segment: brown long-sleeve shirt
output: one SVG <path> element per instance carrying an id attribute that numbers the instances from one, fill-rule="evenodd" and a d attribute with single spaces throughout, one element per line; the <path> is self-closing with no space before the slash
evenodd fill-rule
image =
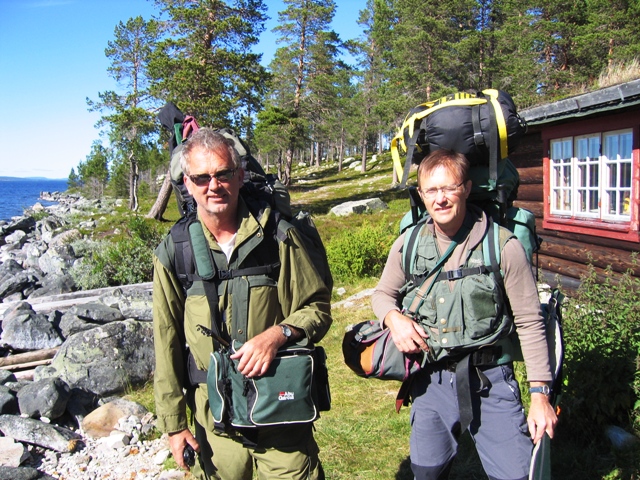
<path id="1" fill-rule="evenodd" d="M 525 363 L 528 381 L 550 381 L 552 377 L 544 323 L 535 278 L 521 243 L 515 238 L 506 242 L 501 254 L 501 265 L 506 293 L 509 299 Z M 402 266 L 402 249 L 405 235 L 403 233 L 393 244 L 380 280 L 372 296 L 372 308 L 377 318 L 382 321 L 391 310 L 401 310 L 402 299 L 399 293 L 400 289 L 407 282 Z M 468 250 L 473 248 L 482 241 L 486 228 L 487 218 L 481 210 L 470 205 L 467 210 L 467 215 L 473 219 L 474 226 L 465 240 L 458 245 L 444 266 L 444 270 L 460 269 L 466 258 Z M 438 233 L 437 238 L 439 251 L 444 253 L 452 240 Z M 426 226 L 434 231 L 433 221 L 429 221 Z"/>

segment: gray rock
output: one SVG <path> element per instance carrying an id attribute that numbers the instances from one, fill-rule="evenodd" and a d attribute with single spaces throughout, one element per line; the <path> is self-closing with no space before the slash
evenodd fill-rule
<path id="1" fill-rule="evenodd" d="M 0 385 L 0 414 L 17 414 L 19 411 L 18 407 L 18 403 L 16 397 L 9 387 L 4 385 Z"/>
<path id="2" fill-rule="evenodd" d="M 101 396 L 120 392 L 129 387 L 143 384 L 151 379 L 155 361 L 152 326 L 150 323 L 129 319 L 122 321 L 114 322 L 86 331 L 74 334 L 67 339 L 53 359 L 49 369 L 45 372 L 36 369 L 34 379 L 42 378 L 42 374 L 50 375 L 53 371 L 72 388 L 79 388 Z"/>
<path id="3" fill-rule="evenodd" d="M 49 247 L 54 248 L 71 244 L 73 242 L 82 238 L 82 235 L 78 229 L 71 229 L 63 232 L 54 236 L 49 242 Z"/>
<path id="4" fill-rule="evenodd" d="M 33 418 L 46 417 L 53 420 L 62 416 L 66 409 L 67 403 L 71 395 L 69 386 L 62 380 L 56 377 L 50 377 L 33 382 L 23 387 L 17 394 L 18 403 L 21 414 Z"/>
<path id="5" fill-rule="evenodd" d="M 92 329 L 99 325 L 121 320 L 125 318 L 122 313 L 118 309 L 107 306 L 100 302 L 90 302 L 81 305 L 77 305 L 69 309 L 61 318 L 59 324 L 59 329 L 63 338 L 68 338 L 74 334 Z"/>
<path id="6" fill-rule="evenodd" d="M 35 228 L 36 222 L 34 218 L 29 216 L 21 216 L 11 222 L 3 227 L 3 234 L 8 235 L 18 230 L 20 230 L 26 233 L 30 232 Z"/>
<path id="7" fill-rule="evenodd" d="M 39 268 L 46 274 L 65 274 L 71 267 L 75 259 L 73 248 L 69 245 L 59 245 L 54 247 L 50 247 L 38 260 Z"/>
<path id="8" fill-rule="evenodd" d="M 13 372 L 4 369 L 0 369 L 0 385 L 4 385 L 10 382 L 16 382 L 17 380 Z"/>
<path id="9" fill-rule="evenodd" d="M 346 202 L 336 206 L 331 209 L 331 213 L 332 213 L 338 216 L 345 216 L 354 213 L 355 214 L 387 209 L 388 207 L 380 198 L 372 198 L 363 200 Z"/>
<path id="10" fill-rule="evenodd" d="M 24 270 L 14 273 L 11 277 L 7 278 L 0 283 L 0 299 L 3 299 L 13 294 L 22 292 L 24 290 L 35 283 L 33 277 Z"/>
<path id="11" fill-rule="evenodd" d="M 37 445 L 63 453 L 73 452 L 81 446 L 81 441 L 82 437 L 78 434 L 66 428 L 44 423 L 40 421 L 13 415 L 0 415 L 0 430 L 5 436 L 10 437 L 18 441 Z"/>
<path id="12" fill-rule="evenodd" d="M 124 318 L 133 318 L 139 320 L 153 320 L 152 303 L 152 291 L 148 289 L 132 289 L 124 291 L 121 289 L 115 289 L 115 290 L 99 299 L 102 303 L 113 308 L 117 308 L 122 314 Z"/>
<path id="13" fill-rule="evenodd" d="M 11 347 L 12 349 L 26 351 L 53 348 L 62 344 L 62 339 L 53 325 L 48 321 L 47 317 L 41 314 L 37 314 L 31 309 L 26 311 L 22 309 L 9 314 L 5 313 L 2 324 L 3 330 L 0 336 L 0 342 Z"/>
<path id="14" fill-rule="evenodd" d="M 37 469 L 29 467 L 22 467 L 0 466 L 0 480 L 54 480 L 54 477 L 42 473 Z"/>
<path id="15" fill-rule="evenodd" d="M 35 298 L 45 296 L 59 295 L 65 293 L 76 291 L 77 287 L 71 275 L 67 274 L 54 274 L 45 276 L 42 282 L 42 287 L 34 291 L 28 298 Z"/>
<path id="16" fill-rule="evenodd" d="M 26 243 L 27 239 L 27 233 L 21 230 L 17 230 L 11 234 L 6 236 L 5 239 L 6 244 L 14 244 L 20 247 Z"/>

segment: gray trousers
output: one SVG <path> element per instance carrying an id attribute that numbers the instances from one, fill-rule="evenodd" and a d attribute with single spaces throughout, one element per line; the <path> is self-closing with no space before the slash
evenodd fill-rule
<path id="1" fill-rule="evenodd" d="M 491 480 L 527 480 L 533 445 L 529 433 L 517 381 L 514 376 L 512 363 L 495 367 L 479 367 L 490 383 L 479 393 L 480 383 L 478 376 L 472 373 L 470 379 L 473 419 L 468 429 L 474 441 L 485 471 Z M 450 369 L 429 367 L 417 374 L 413 381 L 412 394 L 410 453 L 412 468 L 416 480 L 438 480 L 448 478 L 449 470 L 457 452 L 459 438 L 461 434 L 455 372 Z"/>

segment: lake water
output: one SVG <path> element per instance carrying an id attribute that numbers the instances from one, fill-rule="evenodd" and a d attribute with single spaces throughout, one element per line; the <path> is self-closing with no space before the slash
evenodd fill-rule
<path id="1" fill-rule="evenodd" d="M 13 216 L 18 216 L 23 214 L 24 209 L 32 206 L 38 202 L 45 206 L 51 205 L 53 203 L 39 200 L 40 194 L 42 191 L 52 192 L 56 191 L 63 192 L 67 190 L 67 179 L 19 178 L 0 177 L 0 220 L 8 220 Z"/>

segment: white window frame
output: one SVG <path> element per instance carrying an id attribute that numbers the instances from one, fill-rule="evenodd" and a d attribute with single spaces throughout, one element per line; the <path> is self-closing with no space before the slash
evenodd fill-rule
<path id="1" fill-rule="evenodd" d="M 550 139 L 550 190 L 549 194 L 550 214 L 558 216 L 569 216 L 579 219 L 592 220 L 631 221 L 631 212 L 629 206 L 632 197 L 633 135 L 632 128 L 612 131 Z"/>

